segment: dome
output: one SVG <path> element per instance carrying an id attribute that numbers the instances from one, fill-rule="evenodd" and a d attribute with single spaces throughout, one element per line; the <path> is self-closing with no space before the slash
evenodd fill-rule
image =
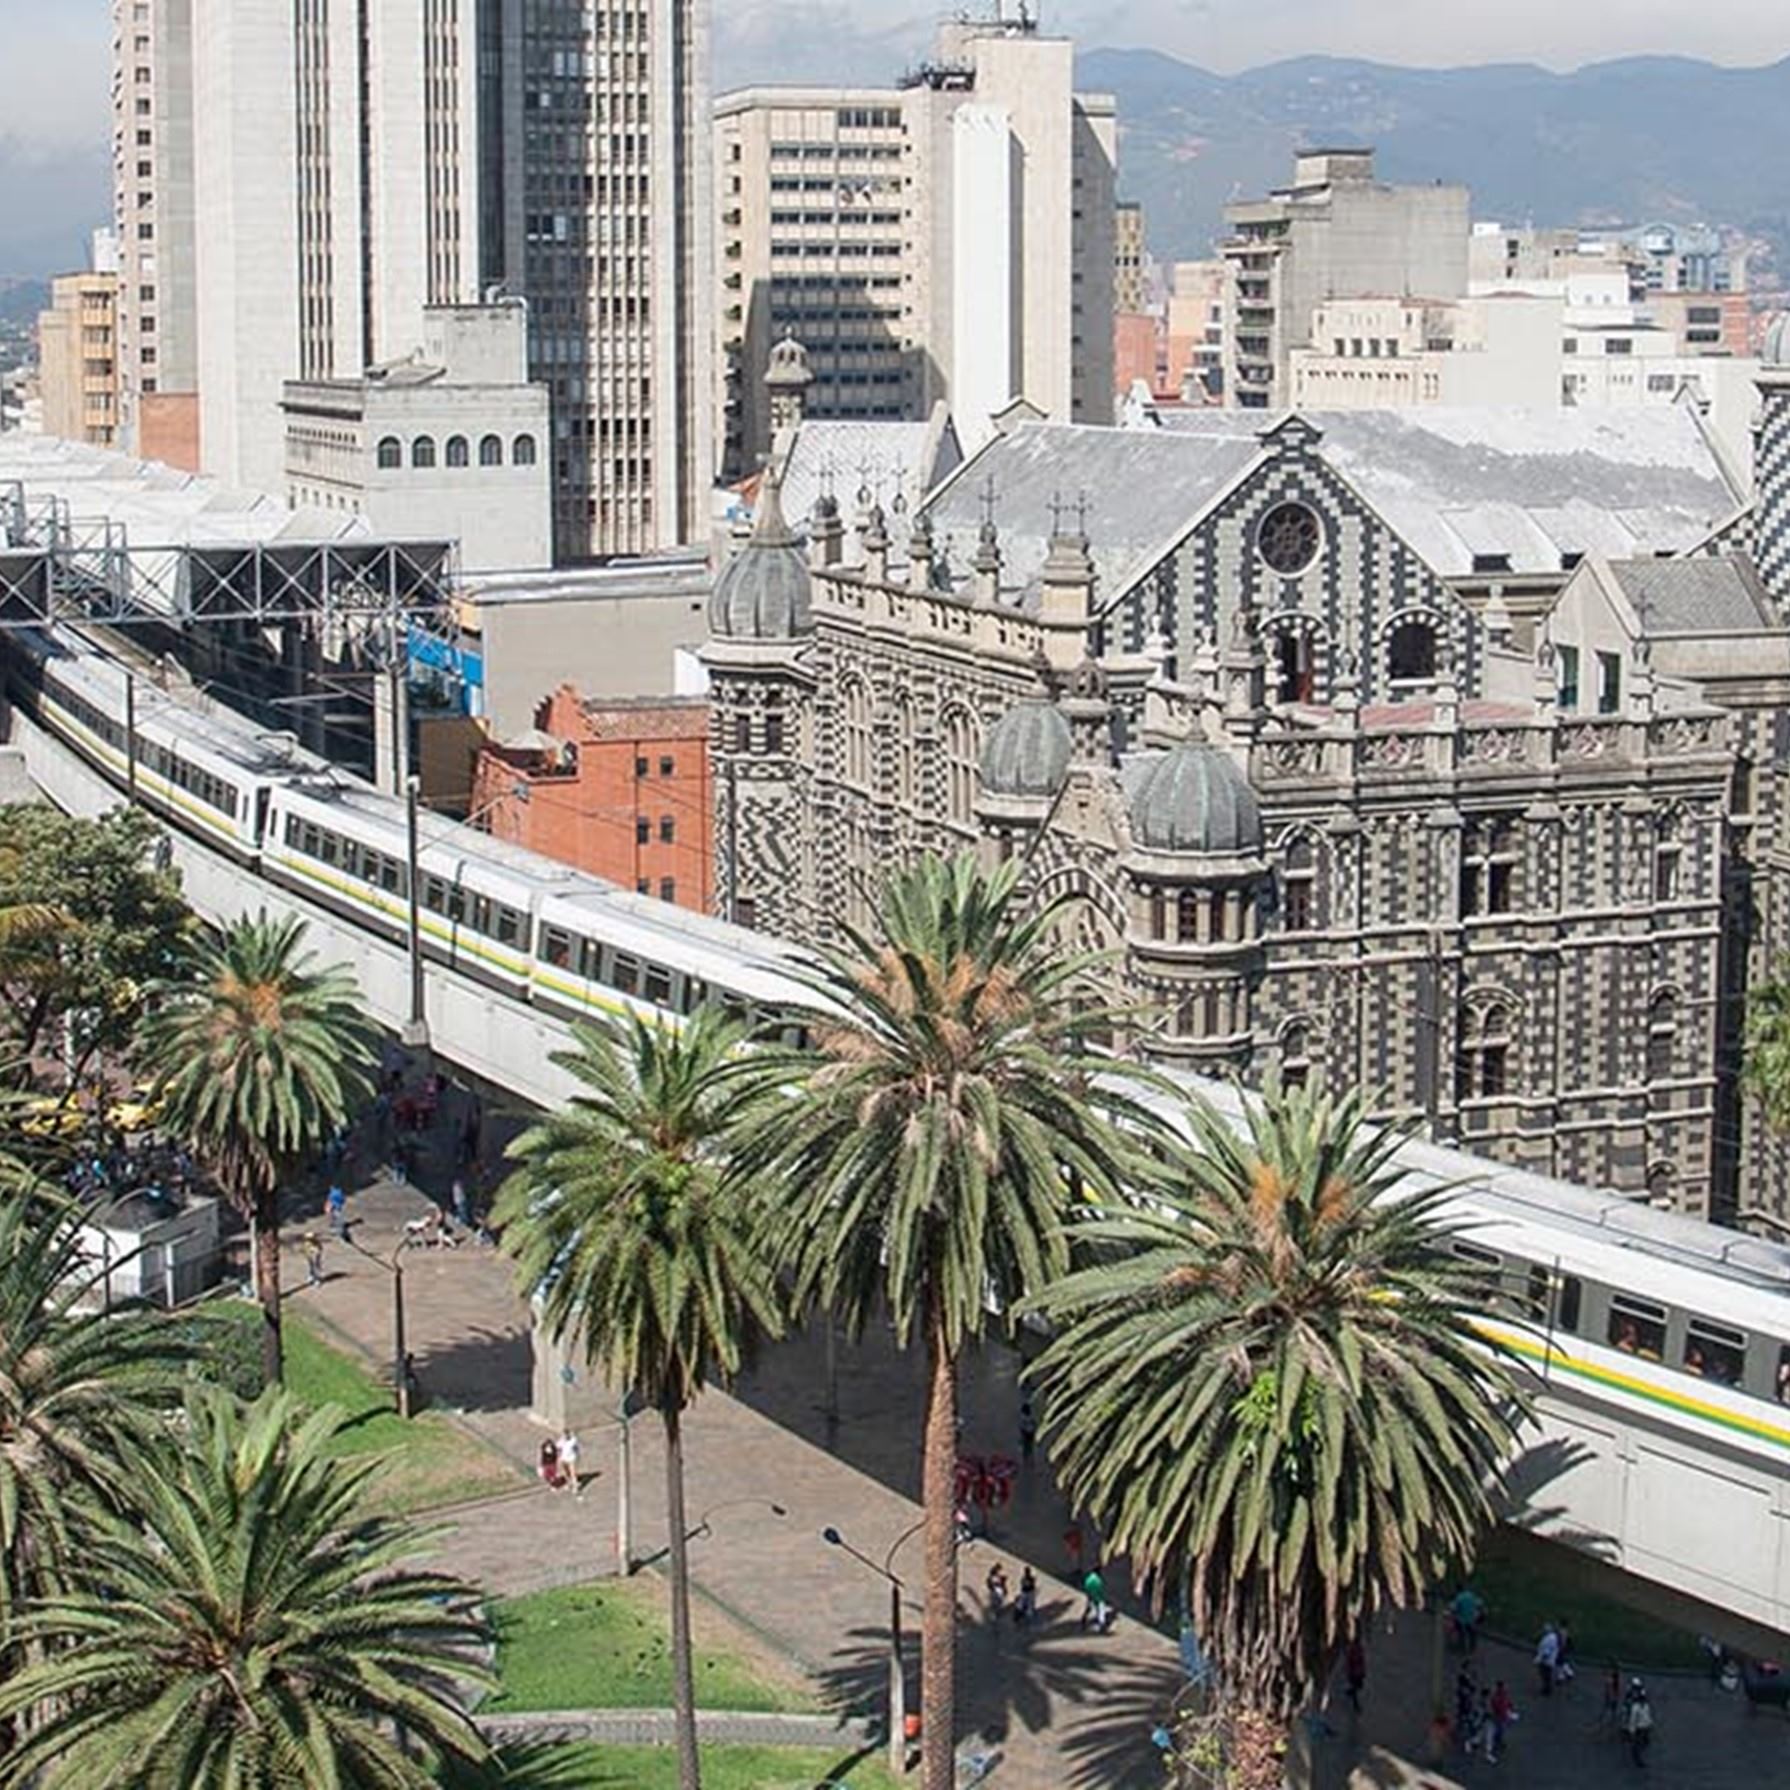
<path id="1" fill-rule="evenodd" d="M 1777 368 L 1790 367 L 1790 312 L 1781 312 L 1774 319 L 1765 333 L 1761 358 L 1763 366 Z"/>
<path id="2" fill-rule="evenodd" d="M 1046 799 L 1054 795 L 1061 785 L 1073 753 L 1070 726 L 1056 705 L 1038 698 L 1019 702 L 999 718 L 986 737 L 980 760 L 980 780 L 983 791 L 993 796 Z"/>
<path id="3" fill-rule="evenodd" d="M 716 638 L 769 641 L 789 640 L 812 633 L 811 581 L 807 562 L 782 513 L 779 481 L 774 468 L 766 468 L 752 536 L 717 576 L 709 607 L 709 627 Z"/>
<path id="4" fill-rule="evenodd" d="M 1262 828 L 1258 804 L 1245 776 L 1225 750 L 1202 742 L 1185 742 L 1171 749 L 1146 770 L 1135 786 L 1128 811 L 1133 842 L 1143 850 L 1168 853 L 1245 854 L 1261 850 Z"/>

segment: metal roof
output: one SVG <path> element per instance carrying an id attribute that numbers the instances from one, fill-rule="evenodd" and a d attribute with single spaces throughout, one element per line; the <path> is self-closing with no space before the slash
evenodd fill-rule
<path id="1" fill-rule="evenodd" d="M 1756 632 L 1778 628 L 1770 600 L 1749 559 L 1725 558 L 1611 561 L 1608 569 L 1649 633 Z"/>

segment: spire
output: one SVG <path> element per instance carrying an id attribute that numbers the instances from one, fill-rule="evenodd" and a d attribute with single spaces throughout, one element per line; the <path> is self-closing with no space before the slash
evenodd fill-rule
<path id="1" fill-rule="evenodd" d="M 773 454 L 764 468 L 751 540 L 754 546 L 775 547 L 792 545 L 795 539 L 783 512 L 781 500 L 782 478 L 779 455 Z"/>

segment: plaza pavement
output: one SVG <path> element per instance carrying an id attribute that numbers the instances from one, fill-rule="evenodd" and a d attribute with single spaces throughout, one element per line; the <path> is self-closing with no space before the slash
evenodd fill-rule
<path id="1" fill-rule="evenodd" d="M 888 1588 L 819 1536 L 829 1524 L 875 1559 L 917 1521 L 919 1367 L 881 1330 L 836 1350 L 837 1421 L 828 1412 L 825 1339 L 813 1332 L 772 1349 L 731 1395 L 704 1394 L 685 1428 L 696 1590 L 849 1712 L 873 1716 L 882 1708 Z M 1162 1783 L 1148 1734 L 1183 1682 L 1177 1648 L 1126 1598 L 1122 1575 L 1112 1575 L 1122 1616 L 1108 1637 L 1081 1633 L 1065 1544 L 1067 1512 L 1041 1460 L 1022 1466 L 1013 1500 L 963 1552 L 959 1725 L 1000 1755 L 994 1790 L 1125 1790 Z M 1409 1783 L 1439 1790 L 1501 1780 L 1528 1790 L 1590 1790 L 1643 1777 L 1676 1790 L 1753 1790 L 1790 1782 L 1790 1719 L 1755 1713 L 1701 1679 L 1650 1679 L 1658 1725 L 1651 1763 L 1639 1773 L 1598 1720 L 1594 1665 L 1571 1690 L 1545 1701 L 1534 1695 L 1527 1648 L 1483 1647 L 1486 1674 L 1508 1677 L 1521 1713 L 1503 1762 L 1450 1758 L 1439 1771 L 1426 1766 L 1432 1631 L 1423 1619 L 1403 1619 L 1370 1637 L 1368 1686 L 1359 1716 L 1333 1695 L 1312 1738 L 1316 1790 Z M 591 1578 L 615 1570 L 616 1431 L 583 1435 L 584 1496 L 548 1492 L 528 1478 L 543 1431 L 528 1416 L 530 1357 L 524 1309 L 497 1252 L 470 1242 L 458 1248 L 405 1251 L 408 1333 L 424 1398 L 517 1465 L 516 1493 L 449 1514 L 438 1562 L 500 1595 Z M 390 1281 L 384 1270 L 330 1238 L 322 1288 L 303 1288 L 302 1233 L 322 1227 L 315 1189 L 295 1195 L 286 1233 L 293 1303 L 384 1369 L 390 1361 Z M 964 1365 L 963 1451 L 1018 1455 L 1016 1355 L 988 1348 Z M 388 1255 L 426 1198 L 373 1172 L 363 1156 L 351 1160 L 353 1236 L 365 1248 Z M 635 1556 L 650 1563 L 664 1550 L 662 1451 L 653 1418 L 633 1423 Z M 987 1618 L 983 1580 L 998 1557 L 1014 1587 L 1027 1561 L 1040 1578 L 1040 1619 L 1029 1632 Z M 417 1179 L 445 1190 L 444 1136 L 426 1145 Z M 906 1598 L 910 1698 L 917 1698 L 918 1593 Z M 896 1554 L 896 1572 L 918 1574 L 918 1538 Z"/>

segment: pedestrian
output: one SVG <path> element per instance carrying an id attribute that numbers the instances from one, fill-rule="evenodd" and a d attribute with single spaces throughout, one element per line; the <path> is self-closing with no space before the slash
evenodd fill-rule
<path id="1" fill-rule="evenodd" d="M 1623 1710 L 1622 1731 L 1628 1742 L 1632 1760 L 1637 1767 L 1644 1767 L 1654 1725 L 1650 1701 L 1642 1681 L 1637 1677 L 1631 1680 Z"/>
<path id="2" fill-rule="evenodd" d="M 997 1619 L 1004 1614 L 1008 1600 L 1009 1586 L 1007 1576 L 1000 1562 L 996 1561 L 989 1569 L 985 1582 L 988 1610 L 991 1617 Z"/>
<path id="3" fill-rule="evenodd" d="M 960 1500 L 955 1506 L 953 1516 L 955 1544 L 960 1548 L 968 1545 L 974 1538 L 974 1530 L 967 1505 Z"/>
<path id="4" fill-rule="evenodd" d="M 1534 1658 L 1539 1693 L 1544 1697 L 1552 1694 L 1559 1662 L 1559 1632 L 1551 1620 L 1545 1623 Z"/>
<path id="5" fill-rule="evenodd" d="M 304 1248 L 307 1271 L 308 1285 L 313 1288 L 323 1285 L 323 1243 L 315 1232 L 306 1232 L 304 1239 Z"/>
<path id="6" fill-rule="evenodd" d="M 1452 1601 L 1452 1614 L 1458 1641 L 1462 1651 L 1471 1654 L 1475 1651 L 1485 1607 L 1483 1599 L 1470 1585 L 1463 1585 Z"/>
<path id="7" fill-rule="evenodd" d="M 1622 1694 L 1621 1674 L 1618 1663 L 1611 1660 L 1604 1676 L 1600 1723 L 1606 1724 L 1613 1730 L 1619 1729 Z"/>
<path id="8" fill-rule="evenodd" d="M 1352 1708 L 1357 1714 L 1361 1711 L 1366 1672 L 1366 1658 L 1363 1642 L 1358 1634 L 1350 1639 L 1345 1656 L 1345 1679 L 1348 1698 Z"/>
<path id="9" fill-rule="evenodd" d="M 347 1233 L 347 1223 L 345 1215 L 346 1195 L 339 1181 L 332 1181 L 326 1196 L 326 1211 L 332 1230 L 338 1238 L 345 1238 Z"/>
<path id="10" fill-rule="evenodd" d="M 1023 1569 L 1018 1594 L 1014 1604 L 1014 1620 L 1017 1626 L 1028 1626 L 1035 1620 L 1037 1605 L 1037 1580 L 1032 1568 L 1028 1565 Z"/>
<path id="11" fill-rule="evenodd" d="M 1489 1731 L 1487 1736 L 1486 1755 L 1488 1761 L 1495 1762 L 1503 1756 L 1507 1731 L 1517 1718 L 1514 1702 L 1504 1681 L 1500 1678 L 1495 1683 L 1488 1700 Z"/>
<path id="12" fill-rule="evenodd" d="M 1097 1566 L 1090 1568 L 1083 1580 L 1082 1588 L 1086 1602 L 1082 1613 L 1080 1626 L 1085 1631 L 1091 1627 L 1096 1633 L 1103 1634 L 1109 1632 L 1112 1620 L 1112 1613 L 1107 1601 L 1103 1577 Z"/>
<path id="13" fill-rule="evenodd" d="M 557 1489 L 559 1476 L 558 1445 L 554 1438 L 546 1438 L 541 1442 L 538 1453 L 537 1470 L 542 1482 L 550 1488 Z"/>
<path id="14" fill-rule="evenodd" d="M 557 1451 L 560 1472 L 563 1483 L 570 1486 L 578 1500 L 582 1498 L 582 1483 L 578 1468 L 581 1447 L 579 1439 L 572 1427 L 568 1424 L 558 1440 Z"/>
<path id="15" fill-rule="evenodd" d="M 403 1370 L 408 1403 L 413 1412 L 420 1404 L 420 1379 L 414 1354 L 407 1351 L 403 1359 Z"/>
<path id="16" fill-rule="evenodd" d="M 1032 1399 L 1028 1396 L 1021 1400 L 1018 1417 L 1018 1429 L 1022 1458 L 1029 1463 L 1034 1457 L 1037 1434 L 1037 1418 Z"/>
<path id="17" fill-rule="evenodd" d="M 456 1174 L 451 1184 L 451 1202 L 456 1220 L 462 1228 L 470 1228 L 471 1221 L 469 1197 L 464 1175 Z"/>
<path id="18" fill-rule="evenodd" d="M 1455 1735 L 1461 1750 L 1469 1754 L 1473 1752 L 1480 1738 L 1480 1726 L 1478 1720 L 1480 1694 L 1470 1666 L 1463 1662 L 1457 1677 L 1455 1696 Z"/>

